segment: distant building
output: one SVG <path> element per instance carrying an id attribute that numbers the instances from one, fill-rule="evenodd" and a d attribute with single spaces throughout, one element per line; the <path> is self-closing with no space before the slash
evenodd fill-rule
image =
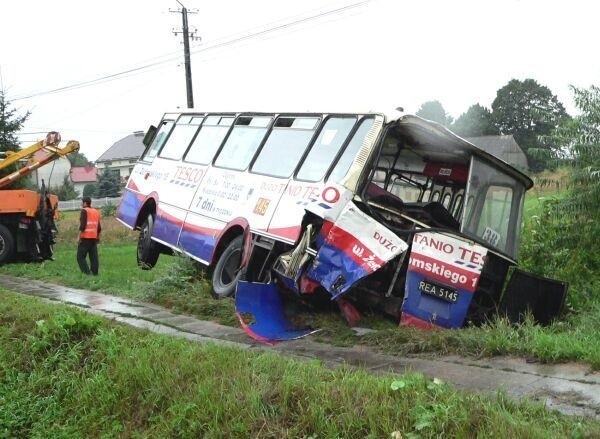
<path id="1" fill-rule="evenodd" d="M 523 171 L 528 170 L 528 163 L 526 155 L 515 140 L 513 135 L 487 135 L 489 136 L 469 137 L 464 137 L 467 141 L 502 160 L 508 163 L 514 167 Z"/>
<path id="2" fill-rule="evenodd" d="M 106 169 L 113 173 L 118 177 L 121 182 L 125 182 L 131 174 L 134 166 L 138 159 L 144 151 L 145 147 L 143 143 L 144 131 L 137 131 L 132 134 L 125 137 L 115 143 L 96 160 L 96 166 L 100 174 Z"/>
<path id="3" fill-rule="evenodd" d="M 70 177 L 79 196 L 83 196 L 83 190 L 86 184 L 96 183 L 97 179 L 97 169 L 93 166 L 89 166 L 85 167 L 81 166 L 82 167 L 72 167 L 70 173 Z"/>

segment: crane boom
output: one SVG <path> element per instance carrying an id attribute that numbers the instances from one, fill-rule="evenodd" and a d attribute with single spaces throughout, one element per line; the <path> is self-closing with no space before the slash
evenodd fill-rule
<path id="1" fill-rule="evenodd" d="M 26 148 L 16 151 L 5 151 L 6 158 L 0 162 L 0 170 L 1 170 L 21 160 L 23 160 L 31 156 L 36 152 L 42 149 L 49 148 L 50 150 L 57 147 L 61 139 L 59 132 L 48 132 L 45 139 L 41 140 Z"/>
<path id="2" fill-rule="evenodd" d="M 57 132 L 52 132 L 47 135 L 45 140 L 37 142 L 29 147 L 22 150 L 10 153 L 7 158 L 0 162 L 0 170 L 21 160 L 28 159 L 27 164 L 20 169 L 4 177 L 0 178 L 0 189 L 10 184 L 16 180 L 29 174 L 40 167 L 57 159 L 73 152 L 78 151 L 80 146 L 78 141 L 70 140 L 64 148 L 57 147 L 60 140 L 60 136 Z M 42 158 L 34 159 L 34 154 L 41 150 L 47 154 Z"/>
<path id="3" fill-rule="evenodd" d="M 0 265 L 17 257 L 22 257 L 29 261 L 39 261 L 52 259 L 55 236 L 57 232 L 55 221 L 58 217 L 58 196 L 48 193 L 43 180 L 39 192 L 24 189 L 0 190 Z M 45 139 L 19 151 L 10 151 L 3 154 L 6 158 L 0 161 L 0 171 L 11 172 L 9 165 L 24 164 L 20 169 L 0 178 L 0 188 L 7 186 L 14 181 L 31 173 L 35 170 L 68 154 L 79 150 L 80 145 L 78 141 L 71 140 L 63 147 L 58 147 L 61 140 L 59 132 L 49 132 Z"/>

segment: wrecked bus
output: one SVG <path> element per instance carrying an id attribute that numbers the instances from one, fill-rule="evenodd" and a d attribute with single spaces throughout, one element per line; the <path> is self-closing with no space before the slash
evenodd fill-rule
<path id="1" fill-rule="evenodd" d="M 243 326 L 255 337 L 287 338 L 288 322 L 280 319 L 281 331 L 265 335 L 261 320 L 281 311 L 275 295 L 284 289 L 306 297 L 324 295 L 337 302 L 351 325 L 359 320 L 361 306 L 377 309 L 405 324 L 428 328 L 460 328 L 468 322 L 480 323 L 501 309 L 518 317 L 528 308 L 547 321 L 559 312 L 567 288 L 517 270 L 505 289 L 511 267 L 516 267 L 524 194 L 533 184 L 526 175 L 433 122 L 412 115 L 292 113 L 166 113 L 158 127 L 150 127 L 144 141 L 146 149 L 131 173 L 116 216 L 128 228 L 140 230 L 136 257 L 141 268 L 152 268 L 161 253 L 181 252 L 209 267 L 215 296 L 224 297 L 237 293 L 238 314 Z M 248 312 L 254 314 L 254 330 L 241 316 Z"/>

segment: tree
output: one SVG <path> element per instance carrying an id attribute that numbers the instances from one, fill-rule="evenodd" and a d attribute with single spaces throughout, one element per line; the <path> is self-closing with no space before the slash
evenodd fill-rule
<path id="1" fill-rule="evenodd" d="M 517 142 L 528 156 L 529 166 L 532 170 L 539 171 L 545 166 L 547 159 L 542 158 L 539 153 L 541 149 L 550 152 L 551 146 L 540 142 L 539 137 L 549 135 L 561 122 L 569 117 L 562 104 L 549 88 L 541 85 L 533 79 L 526 79 L 522 81 L 512 79 L 508 84 L 498 90 L 492 105 L 492 115 L 494 123 L 500 134 L 512 134 Z"/>
<path id="2" fill-rule="evenodd" d="M 30 114 L 29 112 L 21 116 L 18 116 L 16 110 L 10 107 L 10 102 L 5 99 L 4 91 L 0 89 L 0 151 L 16 151 L 20 149 L 18 140 L 15 133 L 19 131 L 23 124 Z"/>
<path id="3" fill-rule="evenodd" d="M 571 184 L 576 189 L 568 202 L 577 209 L 573 212 L 578 215 L 594 221 L 600 221 L 600 87 L 592 86 L 587 90 L 571 86 L 575 103 L 581 113 L 573 118 L 565 120 L 549 137 L 548 142 L 554 143 L 553 150 L 557 159 L 568 160 L 572 163 Z"/>
<path id="4" fill-rule="evenodd" d="M 77 151 L 72 153 L 67 156 L 71 164 L 71 166 L 85 166 L 83 167 L 89 166 L 90 162 L 90 161 L 84 154 Z"/>
<path id="5" fill-rule="evenodd" d="M 438 123 L 445 126 L 450 126 L 452 122 L 452 117 L 448 115 L 440 102 L 436 100 L 423 103 L 420 108 L 416 113 L 416 115 L 421 117 Z"/>
<path id="6" fill-rule="evenodd" d="M 16 109 L 11 108 L 10 103 L 5 98 L 4 91 L 0 89 L 0 152 L 9 151 L 17 151 L 20 149 L 18 140 L 16 134 L 21 128 L 23 124 L 28 117 L 30 113 L 28 112 L 21 116 L 17 115 Z M 24 188 L 31 184 L 28 179 L 20 178 L 8 186 L 8 189 Z M 7 175 L 17 170 L 17 165 L 12 165 L 0 171 L 0 177 Z"/>
<path id="7" fill-rule="evenodd" d="M 86 197 L 91 197 L 95 194 L 97 187 L 95 183 L 86 183 L 84 187 L 82 192 L 82 196 Z"/>
<path id="8" fill-rule="evenodd" d="M 574 95 L 574 101 L 581 114 L 571 119 L 565 119 L 544 141 L 553 145 L 554 157 L 571 163 L 570 188 L 566 195 L 559 198 L 549 198 L 544 202 L 542 214 L 533 217 L 529 242 L 525 241 L 522 252 L 525 262 L 533 269 L 546 276 L 556 276 L 571 283 L 570 300 L 590 300 L 596 303 L 600 298 L 600 289 L 594 286 L 600 285 L 600 254 L 597 250 L 600 233 L 600 87 L 592 85 L 589 89 L 571 88 Z"/>
<path id="9" fill-rule="evenodd" d="M 492 119 L 492 112 L 487 108 L 477 104 L 470 106 L 467 111 L 459 116 L 452 126 L 452 131 L 463 137 L 472 137 L 490 135 L 497 135 L 499 132 Z"/>
<path id="10" fill-rule="evenodd" d="M 49 192 L 57 195 L 60 201 L 66 201 L 76 199 L 78 195 L 73 184 L 68 175 L 67 174 L 64 178 L 63 182 L 59 187 L 51 188 Z"/>
<path id="11" fill-rule="evenodd" d="M 120 189 L 118 177 L 108 169 L 104 169 L 98 180 L 95 195 L 96 198 L 113 197 L 118 197 L 120 194 Z"/>

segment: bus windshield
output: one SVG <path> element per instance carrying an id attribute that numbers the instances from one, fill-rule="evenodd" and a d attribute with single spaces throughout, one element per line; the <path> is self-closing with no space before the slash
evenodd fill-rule
<path id="1" fill-rule="evenodd" d="M 494 247 L 512 256 L 516 256 L 525 187 L 510 176 L 474 157 L 472 162 L 466 197 L 468 201 L 462 230 L 467 234 L 471 234 L 480 238 Z"/>

